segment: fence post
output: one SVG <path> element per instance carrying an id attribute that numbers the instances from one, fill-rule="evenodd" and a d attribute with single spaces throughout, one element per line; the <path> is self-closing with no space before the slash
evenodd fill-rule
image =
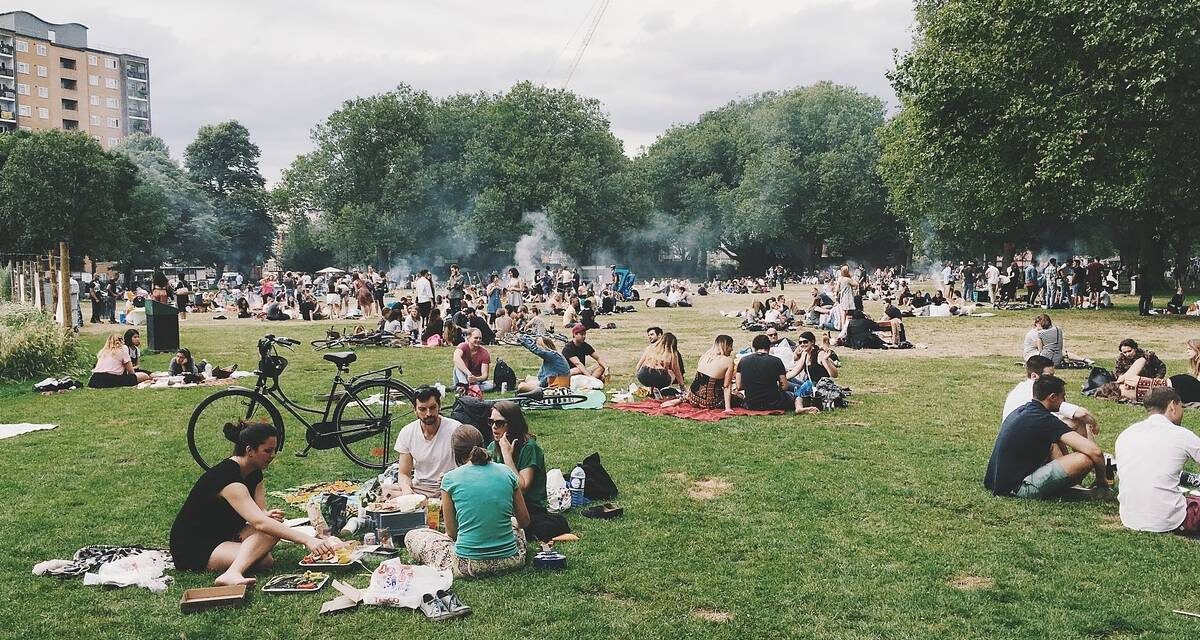
<path id="1" fill-rule="evenodd" d="M 73 302 L 71 294 L 71 280 L 68 247 L 68 243 L 60 242 L 59 247 L 60 257 L 59 274 L 60 278 L 59 282 L 62 317 L 62 326 L 73 328 L 75 324 L 74 319 L 74 313 L 72 308 Z"/>

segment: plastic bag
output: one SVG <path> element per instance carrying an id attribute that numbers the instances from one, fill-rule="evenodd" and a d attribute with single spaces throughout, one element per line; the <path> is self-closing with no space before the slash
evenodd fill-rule
<path id="1" fill-rule="evenodd" d="M 378 566 L 372 574 L 369 587 L 363 592 L 363 603 L 370 605 L 404 607 L 416 609 L 422 603 L 424 595 L 451 588 L 453 580 L 453 574 L 447 570 L 440 570 L 424 565 L 404 565 L 399 558 L 394 558 L 385 561 Z"/>
<path id="2" fill-rule="evenodd" d="M 137 585 L 146 588 L 155 593 L 163 593 L 173 581 L 173 577 L 164 575 L 165 569 L 173 567 L 166 554 L 159 551 L 148 551 L 135 555 L 126 557 L 101 565 L 95 573 L 86 573 L 83 578 L 84 585 L 103 585 L 121 587 Z"/>
<path id="3" fill-rule="evenodd" d="M 571 505 L 571 497 L 569 489 L 563 473 L 561 469 L 549 469 L 546 474 L 546 484 L 548 507 L 549 512 L 560 513 L 569 509 Z"/>

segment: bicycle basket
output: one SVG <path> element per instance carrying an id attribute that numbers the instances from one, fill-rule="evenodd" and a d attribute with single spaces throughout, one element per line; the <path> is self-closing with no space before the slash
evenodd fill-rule
<path id="1" fill-rule="evenodd" d="M 270 355 L 262 359 L 259 364 L 259 370 L 265 375 L 274 378 L 279 377 L 286 367 L 288 363 L 287 359 L 279 355 Z"/>

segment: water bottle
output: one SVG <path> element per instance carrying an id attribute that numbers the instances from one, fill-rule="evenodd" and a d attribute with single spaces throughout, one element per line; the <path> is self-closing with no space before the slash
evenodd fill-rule
<path id="1" fill-rule="evenodd" d="M 584 488 L 586 481 L 586 474 L 581 465 L 577 465 L 572 471 L 570 475 L 570 489 L 572 502 L 572 506 L 577 507 L 585 505 L 589 502 L 584 495 Z"/>

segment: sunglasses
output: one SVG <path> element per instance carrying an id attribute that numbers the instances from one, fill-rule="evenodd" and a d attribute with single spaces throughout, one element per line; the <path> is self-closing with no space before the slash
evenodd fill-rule
<path id="1" fill-rule="evenodd" d="M 798 340 L 798 344 L 803 345 L 807 344 L 811 344 L 811 341 L 804 339 Z"/>
<path id="2" fill-rule="evenodd" d="M 496 420 L 492 419 L 488 419 L 486 423 L 490 426 L 508 426 L 508 421 L 504 419 Z"/>

